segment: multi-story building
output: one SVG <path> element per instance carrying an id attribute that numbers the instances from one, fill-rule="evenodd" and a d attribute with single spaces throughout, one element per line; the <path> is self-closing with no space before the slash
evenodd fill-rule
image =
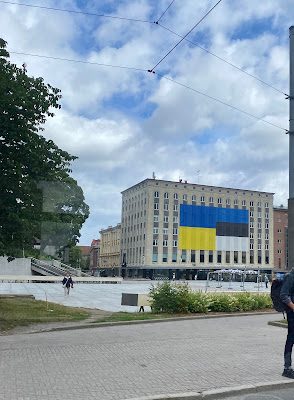
<path id="1" fill-rule="evenodd" d="M 151 179 L 146 179 L 122 192 L 121 254 L 122 272 L 128 276 L 140 276 L 153 278 L 157 276 L 171 277 L 174 272 L 177 277 L 192 278 L 198 270 L 213 270 L 227 268 L 238 268 L 259 269 L 271 274 L 274 265 L 273 254 L 273 193 L 201 185 L 184 182 L 176 182 Z"/>
<path id="2" fill-rule="evenodd" d="M 282 206 L 273 209 L 274 224 L 274 266 L 276 271 L 284 271 L 288 270 L 288 209 Z"/>
<path id="3" fill-rule="evenodd" d="M 110 226 L 106 229 L 101 229 L 100 234 L 100 267 L 101 275 L 106 276 L 116 276 L 120 275 L 120 247 L 121 227 L 120 223 L 114 227 Z"/>
<path id="4" fill-rule="evenodd" d="M 95 276 L 98 275 L 99 268 L 100 254 L 100 239 L 93 239 L 91 244 L 90 255 L 90 266 L 89 270 L 90 274 Z"/>

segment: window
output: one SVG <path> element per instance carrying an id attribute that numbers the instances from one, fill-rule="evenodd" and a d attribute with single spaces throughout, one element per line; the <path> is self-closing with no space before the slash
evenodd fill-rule
<path id="1" fill-rule="evenodd" d="M 153 246 L 158 246 L 158 239 L 153 239 Z"/>
<path id="2" fill-rule="evenodd" d="M 265 218 L 268 219 L 269 217 L 269 213 L 267 211 L 265 214 Z"/>
<path id="3" fill-rule="evenodd" d="M 157 262 L 158 260 L 158 254 L 154 254 L 153 252 L 152 260 L 153 262 Z"/>
<path id="4" fill-rule="evenodd" d="M 179 217 L 175 216 L 173 218 L 173 223 L 178 223 L 178 218 Z"/>
<path id="5" fill-rule="evenodd" d="M 265 233 L 265 239 L 268 240 L 269 240 L 269 234 L 267 233 Z"/>
<path id="6" fill-rule="evenodd" d="M 283 231 L 280 229 L 278 229 L 277 232 L 280 233 Z"/>
<path id="7" fill-rule="evenodd" d="M 172 262 L 177 262 L 177 255 L 178 254 L 174 253 L 172 255 Z"/>
<path id="8" fill-rule="evenodd" d="M 173 211 L 178 211 L 178 205 L 174 204 L 173 209 Z"/>
<path id="9" fill-rule="evenodd" d="M 253 239 L 254 237 L 254 233 L 252 232 L 250 232 L 250 239 Z"/>
<path id="10" fill-rule="evenodd" d="M 281 218 L 279 218 L 278 217 L 277 222 L 281 222 Z"/>
<path id="11" fill-rule="evenodd" d="M 254 216 L 254 212 L 252 211 L 250 211 L 249 216 L 252 217 Z"/>
<path id="12" fill-rule="evenodd" d="M 250 243 L 250 250 L 253 250 L 254 248 L 254 244 L 252 243 Z"/>
<path id="13" fill-rule="evenodd" d="M 258 239 L 261 239 L 261 233 L 259 231 L 258 235 Z"/>
<path id="14" fill-rule="evenodd" d="M 158 222 L 159 220 L 159 216 L 158 215 L 154 215 L 154 222 Z"/>
<path id="15" fill-rule="evenodd" d="M 173 240 L 173 247 L 177 247 L 178 243 L 178 241 L 177 240 Z"/>
<path id="16" fill-rule="evenodd" d="M 269 245 L 267 244 L 265 244 L 265 250 L 269 250 Z"/>
<path id="17" fill-rule="evenodd" d="M 269 229 L 269 223 L 265 223 L 265 229 Z"/>
<path id="18" fill-rule="evenodd" d="M 254 222 L 252 220 L 250 223 L 250 228 L 253 228 L 254 226 Z"/>
<path id="19" fill-rule="evenodd" d="M 153 232 L 154 234 L 158 234 L 159 230 L 159 228 L 155 227 L 154 229 L 153 227 Z"/>
<path id="20" fill-rule="evenodd" d="M 278 243 L 282 243 L 282 240 L 280 239 L 278 239 Z"/>
<path id="21" fill-rule="evenodd" d="M 192 202 L 196 202 L 196 195 L 192 195 Z"/>
<path id="22" fill-rule="evenodd" d="M 258 222 L 258 229 L 261 229 L 261 222 Z"/>
<path id="23" fill-rule="evenodd" d="M 157 190 L 154 194 L 155 199 L 156 198 L 159 198 L 159 193 Z"/>
<path id="24" fill-rule="evenodd" d="M 235 206 L 238 205 L 238 199 L 234 199 L 234 204 Z"/>
<path id="25" fill-rule="evenodd" d="M 164 204 L 164 211 L 168 211 L 169 209 L 169 204 Z"/>
<path id="26" fill-rule="evenodd" d="M 230 205 L 230 199 L 226 199 L 226 205 Z"/>
<path id="27" fill-rule="evenodd" d="M 265 208 L 268 208 L 269 207 L 269 203 L 267 201 L 265 204 Z"/>
<path id="28" fill-rule="evenodd" d="M 261 212 L 258 212 L 258 218 L 261 218 Z"/>
<path id="29" fill-rule="evenodd" d="M 169 195 L 166 191 L 164 194 L 164 198 L 167 199 L 169 198 Z"/>
<path id="30" fill-rule="evenodd" d="M 246 206 L 246 200 L 242 200 L 242 206 Z"/>
<path id="31" fill-rule="evenodd" d="M 177 235 L 178 233 L 178 228 L 173 228 L 173 235 Z"/>
<path id="32" fill-rule="evenodd" d="M 204 250 L 200 250 L 200 263 L 204 263 Z"/>
<path id="33" fill-rule="evenodd" d="M 280 254 L 282 253 L 282 250 L 279 250 L 277 251 L 279 255 Z"/>
<path id="34" fill-rule="evenodd" d="M 213 197 L 209 197 L 209 202 L 210 204 L 214 202 L 214 201 Z"/>
<path id="35" fill-rule="evenodd" d="M 168 240 L 163 240 L 163 247 L 167 247 L 168 245 Z"/>
<path id="36" fill-rule="evenodd" d="M 218 204 L 222 204 L 222 198 L 218 198 Z"/>
<path id="37" fill-rule="evenodd" d="M 250 207 L 253 207 L 254 206 L 254 202 L 252 201 L 250 201 Z"/>
<path id="38" fill-rule="evenodd" d="M 259 242 L 258 246 L 258 250 L 261 250 L 261 244 Z"/>
<path id="39" fill-rule="evenodd" d="M 178 194 L 176 193 L 174 193 L 174 200 L 178 200 Z"/>
<path id="40" fill-rule="evenodd" d="M 183 197 L 183 201 L 187 201 L 187 194 L 184 194 Z"/>
<path id="41" fill-rule="evenodd" d="M 262 202 L 258 201 L 258 207 L 261 207 L 261 203 Z"/>
<path id="42" fill-rule="evenodd" d="M 164 235 L 168 235 L 168 228 L 163 228 L 163 233 Z"/>
<path id="43" fill-rule="evenodd" d="M 167 254 L 163 254 L 162 262 L 163 260 L 163 262 L 167 262 Z"/>
<path id="44" fill-rule="evenodd" d="M 169 217 L 168 216 L 164 216 L 164 223 L 168 223 L 169 221 Z"/>
<path id="45" fill-rule="evenodd" d="M 154 210 L 158 210 L 159 208 L 159 203 L 154 203 Z"/>
<path id="46" fill-rule="evenodd" d="M 201 202 L 205 202 L 205 196 L 201 196 Z"/>

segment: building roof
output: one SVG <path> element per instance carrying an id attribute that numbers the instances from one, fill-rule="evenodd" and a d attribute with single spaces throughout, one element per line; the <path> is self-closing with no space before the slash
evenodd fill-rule
<path id="1" fill-rule="evenodd" d="M 93 239 L 91 243 L 91 247 L 95 245 L 100 243 L 100 239 Z"/>
<path id="2" fill-rule="evenodd" d="M 88 255 L 90 254 L 91 246 L 77 246 L 81 249 L 82 253 L 83 256 Z"/>
<path id="3" fill-rule="evenodd" d="M 265 192 L 261 191 L 253 190 L 238 188 L 226 187 L 210 185 L 207 185 L 196 183 L 187 182 L 186 180 L 174 181 L 163 180 L 150 178 L 148 178 L 122 191 L 121 194 L 125 193 L 129 190 L 134 188 L 139 185 L 143 183 L 154 182 L 159 182 L 175 184 L 186 185 L 201 187 L 212 188 L 222 189 L 231 190 L 237 190 L 247 192 L 251 192 L 269 194 L 274 195 L 274 193 L 270 192 Z"/>

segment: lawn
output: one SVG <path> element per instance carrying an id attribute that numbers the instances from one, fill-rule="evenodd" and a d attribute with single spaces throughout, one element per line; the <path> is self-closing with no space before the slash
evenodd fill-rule
<path id="1" fill-rule="evenodd" d="M 10 330 L 18 326 L 27 326 L 31 324 L 38 323 L 63 322 L 80 321 L 89 317 L 90 313 L 85 311 L 56 304 L 32 299 L 4 298 L 0 299 L 0 330 L 5 331 Z"/>

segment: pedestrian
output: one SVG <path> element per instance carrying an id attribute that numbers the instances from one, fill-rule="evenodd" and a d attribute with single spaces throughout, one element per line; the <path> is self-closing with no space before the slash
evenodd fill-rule
<path id="1" fill-rule="evenodd" d="M 264 282 L 265 282 L 266 288 L 268 288 L 268 284 L 269 280 L 267 276 L 268 275 L 265 275 Z"/>
<path id="2" fill-rule="evenodd" d="M 64 294 L 65 296 L 69 296 L 70 288 L 73 288 L 73 282 L 69 272 L 67 272 L 63 279 L 62 283 L 64 290 Z"/>
<path id="3" fill-rule="evenodd" d="M 172 280 L 175 281 L 175 278 L 176 276 L 174 271 L 172 274 Z"/>
<path id="4" fill-rule="evenodd" d="M 285 345 L 284 354 L 284 370 L 282 376 L 294 379 L 294 371 L 292 368 L 292 350 L 294 342 L 294 268 L 292 268 L 291 272 L 286 275 L 284 279 L 280 293 L 281 300 L 287 305 L 286 310 L 288 326 L 288 333 Z"/>

